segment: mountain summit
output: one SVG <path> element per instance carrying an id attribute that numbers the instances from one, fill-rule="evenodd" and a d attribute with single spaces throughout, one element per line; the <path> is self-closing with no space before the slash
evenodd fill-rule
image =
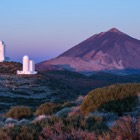
<path id="1" fill-rule="evenodd" d="M 42 68 L 44 69 L 49 65 L 53 65 L 61 67 L 68 69 L 71 69 L 77 71 L 92 71 L 113 70 L 134 69 L 140 69 L 140 40 L 135 39 L 124 33 L 115 28 L 113 28 L 109 30 L 108 31 L 99 33 L 94 35 L 77 45 L 68 50 L 59 56 L 55 58 L 48 61 L 45 61 L 38 64 L 38 68 Z"/>
<path id="2" fill-rule="evenodd" d="M 94 58 L 94 56 L 98 54 L 99 50 L 100 51 L 104 52 L 104 54 L 115 48 L 116 45 L 120 45 L 122 49 L 122 44 L 124 44 L 126 40 L 132 40 L 132 38 L 116 29 L 117 28 L 113 28 L 106 32 L 101 32 L 100 34 L 96 34 L 79 44 L 70 49 L 59 56 L 60 57 L 64 56 L 75 57 L 81 57 L 85 59 L 89 59 Z"/>
<path id="3" fill-rule="evenodd" d="M 111 32 L 120 34 L 121 33 L 122 35 L 122 32 L 115 28 L 110 29 L 108 32 Z"/>

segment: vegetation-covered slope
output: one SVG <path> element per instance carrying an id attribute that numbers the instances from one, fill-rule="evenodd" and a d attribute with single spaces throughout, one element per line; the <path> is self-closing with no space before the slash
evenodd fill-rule
<path id="1" fill-rule="evenodd" d="M 11 74 L 16 74 L 17 72 L 17 70 L 21 70 L 22 68 L 22 64 L 17 62 L 0 62 L 0 74 L 8 74 L 6 73 Z"/>
<path id="2" fill-rule="evenodd" d="M 105 73 L 97 73 L 90 76 L 89 77 L 75 72 L 60 70 L 62 71 L 55 71 L 39 72 L 39 70 L 37 75 L 18 75 L 17 76 L 16 71 L 22 69 L 22 65 L 20 63 L 12 62 L 3 62 L 5 63 L 0 63 L 0 112 L 4 112 L 12 106 L 18 106 L 18 105 L 22 106 L 22 105 L 31 107 L 35 108 L 41 104 L 45 103 L 46 102 L 57 102 L 61 103 L 69 101 L 73 101 L 77 99 L 77 97 L 81 95 L 85 95 L 90 91 L 94 89 L 103 87 L 118 83 L 140 83 L 140 75 L 125 75 L 127 76 L 109 74 Z"/>
<path id="3" fill-rule="evenodd" d="M 86 96 L 80 108 L 83 113 L 87 114 L 96 110 L 109 111 L 118 113 L 120 116 L 123 112 L 127 112 L 130 111 L 137 105 L 138 101 L 138 95 L 140 92 L 140 84 L 116 84 L 118 85 L 108 86 L 110 87 L 99 88 L 92 91 Z"/>

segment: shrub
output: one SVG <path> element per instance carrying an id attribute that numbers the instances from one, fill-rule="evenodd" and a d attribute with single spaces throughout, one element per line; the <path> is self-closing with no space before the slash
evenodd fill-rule
<path id="1" fill-rule="evenodd" d="M 60 104 L 50 103 L 47 103 L 40 105 L 39 108 L 38 107 L 35 113 L 35 115 L 50 115 L 58 111 L 61 107 L 61 105 Z"/>
<path id="2" fill-rule="evenodd" d="M 102 118 L 98 118 L 93 116 L 92 118 L 92 116 L 86 117 L 82 115 L 73 115 L 75 116 L 71 116 L 66 118 L 58 118 L 54 116 L 45 116 L 47 117 L 40 121 L 35 121 L 34 123 L 35 125 L 40 127 L 43 128 L 47 126 L 52 127 L 50 126 L 54 126 L 57 123 L 61 121 L 64 125 L 65 126 L 65 130 L 68 130 L 73 128 L 78 130 L 78 129 L 82 130 L 93 131 L 99 132 L 99 133 L 104 131 L 108 131 L 108 127 L 106 125 L 103 121 Z"/>
<path id="3" fill-rule="evenodd" d="M 43 128 L 47 126 L 51 126 L 54 125 L 54 124 L 59 122 L 60 120 L 61 122 L 61 119 L 54 116 L 46 116 L 46 118 L 45 118 L 40 121 L 35 121 L 32 123 L 38 127 Z"/>
<path id="4" fill-rule="evenodd" d="M 122 99 L 110 101 L 102 105 L 98 108 L 99 111 L 106 110 L 104 111 L 112 112 L 116 113 L 121 116 L 124 112 L 131 112 L 135 105 L 136 106 L 138 102 L 138 96 L 131 96 L 123 99 Z"/>
<path id="5" fill-rule="evenodd" d="M 7 132 L 2 129 L 0 129 L 0 140 L 11 140 L 13 139 L 9 136 Z"/>
<path id="6" fill-rule="evenodd" d="M 116 123 L 111 129 L 111 130 L 114 136 L 115 135 L 119 136 L 122 138 L 120 139 L 127 140 L 140 140 L 140 118 L 138 119 L 133 118 L 129 116 L 125 117 L 120 118 L 120 120 L 116 121 Z"/>
<path id="7" fill-rule="evenodd" d="M 98 118 L 93 116 L 84 117 L 83 115 L 73 115 L 75 116 L 70 116 L 65 119 L 63 119 L 63 123 L 67 126 L 72 126 L 74 129 L 78 129 L 90 131 L 94 131 L 98 133 L 105 131 L 109 130 L 108 129 L 108 128 L 103 121 L 102 118 Z"/>
<path id="8" fill-rule="evenodd" d="M 87 114 L 96 110 L 103 110 L 117 113 L 121 115 L 124 112 L 131 111 L 134 106 L 138 103 L 138 92 L 140 92 L 140 84 L 119 84 L 115 85 L 107 87 L 96 89 L 90 92 L 85 98 L 81 106 L 80 107 L 81 112 L 85 114 Z"/>
<path id="9" fill-rule="evenodd" d="M 21 126 L 16 126 L 12 128 L 7 128 L 5 129 L 6 133 L 10 136 L 11 140 L 38 140 L 39 133 L 40 133 L 42 129 L 39 127 L 35 125 L 25 125 Z"/>
<path id="10" fill-rule="evenodd" d="M 62 105 L 62 107 L 72 107 L 78 105 L 76 103 L 67 101 L 68 102 L 64 102 Z"/>
<path id="11" fill-rule="evenodd" d="M 96 135 L 95 137 L 94 133 L 89 132 L 81 130 L 72 129 L 68 131 L 65 128 L 63 123 L 61 122 L 56 123 L 54 126 L 44 128 L 41 133 L 39 137 L 39 140 L 47 140 L 45 139 L 54 140 L 96 140 Z"/>
<path id="12" fill-rule="evenodd" d="M 65 108 L 64 108 L 56 113 L 55 116 L 63 118 L 67 117 L 68 115 L 72 110 L 72 108 L 67 107 Z"/>
<path id="13" fill-rule="evenodd" d="M 97 139 L 100 140 L 140 140 L 140 117 L 139 119 L 133 118 L 129 116 L 124 116 L 126 117 L 121 117 L 118 121 L 117 120 L 115 124 L 110 130 L 110 131 L 101 135 L 98 135 Z"/>
<path id="14" fill-rule="evenodd" d="M 16 106 L 12 108 L 6 113 L 6 117 L 10 117 L 16 119 L 20 119 L 24 118 L 29 117 L 33 114 L 32 113 L 29 107 L 20 106 Z"/>
<path id="15" fill-rule="evenodd" d="M 97 140 L 125 140 L 123 139 L 118 135 L 111 135 L 113 134 L 109 132 L 107 133 L 103 133 L 102 135 L 98 135 L 97 138 Z"/>
<path id="16" fill-rule="evenodd" d="M 71 116 L 80 115 L 81 111 L 80 113 L 80 107 L 78 106 L 74 107 L 72 107 L 72 111 L 68 114 L 69 118 Z"/>

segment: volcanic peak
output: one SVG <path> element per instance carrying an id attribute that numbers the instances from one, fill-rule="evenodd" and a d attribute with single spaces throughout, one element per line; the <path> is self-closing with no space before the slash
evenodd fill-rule
<path id="1" fill-rule="evenodd" d="M 124 34 L 124 33 L 120 31 L 116 28 L 113 28 L 107 31 L 108 32 L 120 34 Z"/>

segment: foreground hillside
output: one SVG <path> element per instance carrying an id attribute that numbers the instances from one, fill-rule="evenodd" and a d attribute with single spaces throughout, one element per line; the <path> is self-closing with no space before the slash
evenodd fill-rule
<path id="1" fill-rule="evenodd" d="M 31 109 L 30 107 L 20 106 L 13 107 L 8 111 L 0 117 L 0 139 L 3 140 L 114 140 L 140 140 L 140 117 L 139 119 L 140 113 L 140 103 L 138 97 L 140 89 L 140 84 L 118 84 L 120 85 L 108 86 L 110 87 L 101 88 L 91 91 L 85 98 L 81 106 L 81 110 L 80 111 L 79 105 L 80 105 L 78 101 L 73 101 L 65 103 L 51 103 L 47 102 L 41 105 L 35 109 Z M 102 108 L 101 112 L 97 112 L 96 108 L 98 108 L 99 104 L 103 104 Z M 134 114 L 133 109 L 137 108 L 137 115 Z M 92 113 L 84 115 L 85 111 L 92 112 Z M 114 102 L 108 105 L 103 105 L 109 102 L 112 101 Z M 116 114 L 120 114 L 120 110 L 122 111 L 121 117 Z M 126 110 L 132 112 L 128 112 L 125 115 Z M 86 104 L 86 107 L 82 107 L 82 106 Z M 91 111 L 88 109 L 92 107 Z"/>

